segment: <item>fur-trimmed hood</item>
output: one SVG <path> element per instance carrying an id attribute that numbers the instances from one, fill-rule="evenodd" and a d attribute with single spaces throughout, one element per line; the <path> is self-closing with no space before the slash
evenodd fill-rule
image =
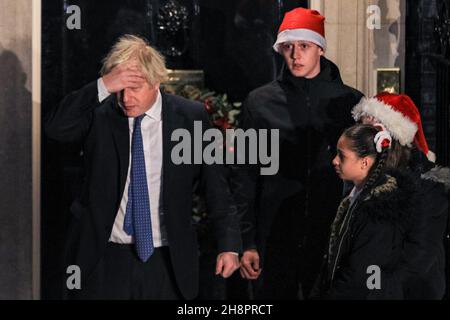
<path id="1" fill-rule="evenodd" d="M 430 180 L 434 182 L 443 184 L 447 193 L 450 189 L 450 168 L 446 167 L 443 167 L 437 166 L 421 175 L 421 178 L 426 180 Z"/>
<path id="2" fill-rule="evenodd" d="M 409 223 L 411 217 L 418 209 L 419 181 L 410 172 L 396 170 L 390 171 L 380 177 L 373 188 L 365 195 L 361 195 L 363 200 L 361 201 L 359 206 L 356 210 L 360 210 L 366 212 L 369 218 L 373 218 L 377 220 L 385 220 L 405 226 Z"/>
<path id="3" fill-rule="evenodd" d="M 426 158 L 424 154 L 416 149 L 413 149 L 409 165 L 414 174 L 424 180 L 429 181 L 436 183 L 441 184 L 445 187 L 447 193 L 450 189 L 450 168 L 438 166 L 431 162 Z"/>

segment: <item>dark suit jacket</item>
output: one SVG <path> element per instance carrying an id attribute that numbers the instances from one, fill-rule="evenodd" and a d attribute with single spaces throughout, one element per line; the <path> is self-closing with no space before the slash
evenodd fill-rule
<path id="1" fill-rule="evenodd" d="M 118 105 L 115 95 L 109 97 L 101 103 L 98 102 L 96 82 L 92 82 L 80 90 L 67 96 L 57 108 L 47 117 L 45 129 L 49 137 L 61 142 L 69 142 L 82 141 L 84 145 L 85 172 L 81 196 L 70 206 L 74 218 L 69 228 L 67 248 L 67 263 L 79 265 L 82 272 L 82 285 L 88 283 L 90 276 L 104 253 L 120 203 L 124 190 L 129 162 L 129 129 L 128 120 Z M 213 222 L 219 252 L 229 251 L 240 252 L 241 244 L 236 208 L 231 201 L 223 166 L 215 165 L 173 164 L 170 158 L 172 149 L 178 142 L 171 142 L 171 133 L 178 128 L 187 129 L 193 138 L 194 121 L 202 121 L 204 130 L 211 126 L 207 113 L 201 104 L 176 96 L 162 93 L 163 148 L 162 201 L 164 217 L 172 264 L 178 286 L 185 299 L 194 298 L 198 291 L 198 250 L 196 232 L 192 222 L 192 191 L 194 182 L 199 179 L 205 191 L 209 215 Z"/>

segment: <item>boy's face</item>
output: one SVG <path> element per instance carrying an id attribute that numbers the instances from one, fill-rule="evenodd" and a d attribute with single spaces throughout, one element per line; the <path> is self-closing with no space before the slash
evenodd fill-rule
<path id="1" fill-rule="evenodd" d="M 316 77 L 320 72 L 320 58 L 324 53 L 322 48 L 311 42 L 307 41 L 289 41 L 280 44 L 280 52 L 284 58 L 289 69 L 292 74 L 297 77 L 304 77 L 308 79 Z"/>
<path id="2" fill-rule="evenodd" d="M 374 161 L 373 157 L 367 157 L 361 158 L 353 151 L 352 151 L 349 139 L 342 135 L 338 142 L 337 147 L 337 154 L 332 163 L 335 168 L 336 172 L 342 180 L 351 181 L 357 186 L 362 184 L 366 178 L 372 165 L 373 165 Z"/>

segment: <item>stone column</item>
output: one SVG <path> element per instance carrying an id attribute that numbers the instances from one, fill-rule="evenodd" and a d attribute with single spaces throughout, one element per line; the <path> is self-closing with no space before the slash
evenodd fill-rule
<path id="1" fill-rule="evenodd" d="M 339 66 L 343 80 L 348 85 L 356 88 L 367 95 L 373 95 L 377 92 L 376 83 L 376 68 L 390 68 L 399 67 L 404 75 L 405 47 L 405 0 L 310 0 L 310 7 L 319 11 L 327 18 L 325 27 L 328 46 L 326 56 Z M 369 29 L 367 23 L 373 12 L 367 9 L 374 5 L 379 8 L 380 18 L 379 28 Z"/>
<path id="2" fill-rule="evenodd" d="M 35 64 L 40 60 L 39 44 L 33 45 L 33 31 L 40 33 L 40 23 L 33 29 L 33 6 L 40 4 L 40 0 L 1 0 L 0 8 L 0 114 L 0 184 L 0 299 L 26 299 L 37 298 L 39 293 L 38 282 L 39 276 L 38 263 L 33 257 L 33 253 L 38 254 L 39 237 L 36 233 L 38 226 L 33 216 L 33 192 L 39 189 L 33 189 L 33 178 L 39 169 L 39 160 L 33 164 L 33 152 L 39 149 L 40 135 L 35 138 L 37 148 L 33 146 L 33 101 L 32 96 L 34 86 L 39 93 L 40 74 L 33 74 L 33 56 L 35 52 Z M 40 107 L 38 103 L 35 107 Z"/>

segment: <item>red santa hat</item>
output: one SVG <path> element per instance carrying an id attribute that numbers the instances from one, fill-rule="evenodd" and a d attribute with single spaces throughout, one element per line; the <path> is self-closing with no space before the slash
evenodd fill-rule
<path id="1" fill-rule="evenodd" d="M 279 52 L 279 45 L 284 42 L 291 41 L 309 41 L 318 45 L 325 51 L 326 47 L 325 30 L 324 25 L 325 17 L 321 16 L 319 11 L 302 8 L 297 8 L 286 13 L 278 32 L 277 39 L 273 47 L 276 52 Z"/>
<path id="2" fill-rule="evenodd" d="M 371 98 L 364 98 L 352 109 L 352 114 L 356 122 L 364 116 L 372 117 L 379 121 L 401 145 L 411 147 L 413 143 L 421 151 L 426 155 L 429 160 L 435 162 L 436 158 L 433 152 L 429 150 L 427 142 L 424 135 L 421 119 L 419 111 L 414 103 L 407 95 L 401 94 L 393 94 L 386 92 L 382 92 Z"/>

